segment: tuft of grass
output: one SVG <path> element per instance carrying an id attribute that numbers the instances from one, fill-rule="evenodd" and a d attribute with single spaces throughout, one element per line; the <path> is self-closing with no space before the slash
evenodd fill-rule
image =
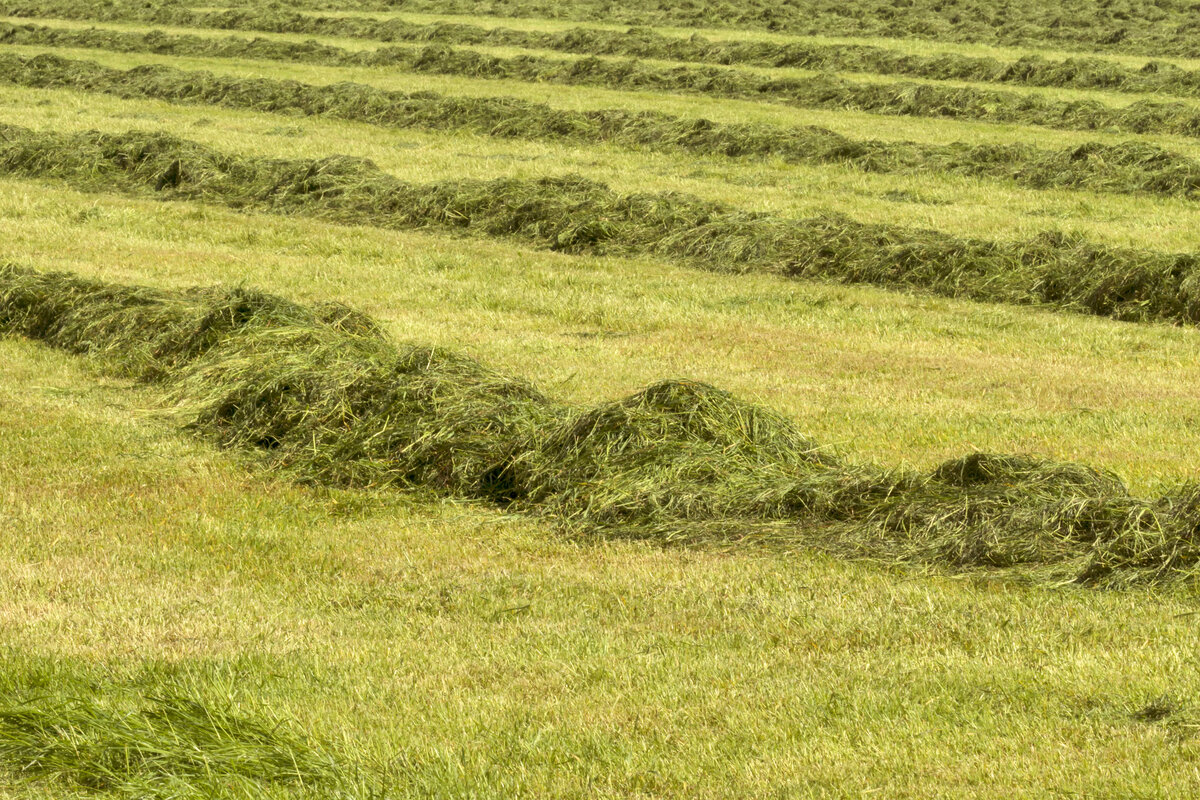
<path id="1" fill-rule="evenodd" d="M 326 484 L 409 488 L 493 503 L 545 517 L 576 533 L 682 542 L 736 542 L 751 538 L 818 548 L 842 555 L 904 563 L 931 563 L 957 569 L 1001 568 L 1042 580 L 1111 586 L 1193 580 L 1200 565 L 1200 487 L 1190 486 L 1152 501 L 1131 497 L 1118 477 L 1082 466 L 1021 457 L 973 453 L 925 474 L 853 464 L 817 445 L 785 418 L 713 387 L 684 380 L 661 381 L 624 399 L 586 410 L 557 403 L 522 381 L 500 375 L 465 357 L 420 346 L 399 347 L 379 337 L 372 326 L 248 290 L 162 292 L 7 266 L 0 271 L 0 332 L 17 333 L 95 358 L 109 369 L 158 383 L 187 426 L 223 445 L 260 453 L 268 463 L 303 481 Z"/>
<path id="2" fill-rule="evenodd" d="M 278 724 L 267 724 L 181 696 L 155 696 L 118 706 L 90 696 L 38 697 L 0 707 L 0 762 L 21 777 L 46 779 L 89 791 L 158 796 L 202 796 L 232 783 L 248 793 L 264 784 L 317 785 L 329 782 L 335 773 L 334 765 Z"/>
<path id="3" fill-rule="evenodd" d="M 40 783 L 58 790 L 93 795 L 158 798 L 200 798 L 338 796 L 353 785 L 350 774 L 334 757 L 294 730 L 287 720 L 271 717 L 259 709 L 248 712 L 230 700 L 215 700 L 170 682 L 151 687 L 101 678 L 34 661 L 10 659 L 0 691 L 0 769 L 19 780 Z"/>

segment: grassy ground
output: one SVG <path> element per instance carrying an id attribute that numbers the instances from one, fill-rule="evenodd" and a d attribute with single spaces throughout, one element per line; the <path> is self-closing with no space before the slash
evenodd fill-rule
<path id="1" fill-rule="evenodd" d="M 338 762 L 398 797 L 980 797 L 1193 797 L 1200 786 L 1196 596 L 1172 588 L 1118 592 L 1031 587 L 987 576 L 904 570 L 760 548 L 688 549 L 573 541 L 530 519 L 414 495 L 295 486 L 179 433 L 147 391 L 101 375 L 88 363 L 15 338 L 0 341 L 0 670 L 9 683 L 35 685 L 51 673 L 101 698 L 174 690 L 247 715 L 286 719 Z M 339 299 L 380 318 L 395 338 L 454 346 L 579 404 L 619 396 L 666 375 L 702 379 L 787 412 L 808 432 L 854 458 L 924 467 L 974 448 L 1077 460 L 1115 470 L 1143 494 L 1195 477 L 1200 440 L 1200 331 L 745 275 L 713 275 L 653 261 L 556 256 L 507 242 L 359 228 L 73 191 L 46 182 L 0 182 L 0 258 L 156 287 L 241 282 L 302 300 Z M 1194 201 L 1032 191 L 936 175 L 917 178 L 388 130 L 363 125 L 121 100 L 82 93 L 0 89 L 0 120 L 47 129 L 164 129 L 234 151 L 279 156 L 363 155 L 405 179 L 582 173 L 625 189 L 679 189 L 736 205 L 797 215 L 820 209 L 1001 239 L 1057 227 L 1154 249 L 1197 250 Z M 861 136 L 1063 144 L 1106 135 L 815 112 L 696 98 L 275 64 L 63 51 L 117 66 L 163 61 L 217 72 L 533 98 L 568 107 L 626 106 L 717 117 L 826 124 Z M 137 796 L 128 785 L 97 789 L 17 775 L 8 764 L 0 797 Z M 264 794 L 304 795 L 297 787 L 267 787 Z"/>
<path id="2" fill-rule="evenodd" d="M 799 555 L 725 554 L 628 545 L 574 546 L 529 523 L 466 507 L 418 505 L 399 497 L 305 490 L 275 483 L 179 437 L 141 411 L 138 393 L 90 375 L 79 364 L 21 343 L 2 342 L 5 408 L 3 495 L 12 535 L 5 537 L 0 621 L 10 653 L 52 653 L 67 664 L 86 664 L 107 683 L 186 685 L 202 697 L 226 697 L 246 708 L 265 703 L 348 757 L 383 772 L 403 796 L 857 796 L 872 789 L 893 796 L 975 796 L 979 793 L 1187 796 L 1196 779 L 1192 713 L 1184 708 L 1152 722 L 1137 715 L 1164 695 L 1170 711 L 1200 690 L 1190 656 L 1197 645 L 1189 600 L 1153 595 L 1019 589 L 998 582 L 898 574 Z"/>

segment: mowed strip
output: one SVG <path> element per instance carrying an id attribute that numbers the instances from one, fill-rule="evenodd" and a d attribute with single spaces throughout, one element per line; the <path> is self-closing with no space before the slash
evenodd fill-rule
<path id="1" fill-rule="evenodd" d="M 176 136 L 144 132 L 56 134 L 7 125 L 0 148 L 0 174 L 61 180 L 80 188 L 197 200 L 233 207 L 400 229 L 430 227 L 521 239 L 553 251 L 607 255 L 652 255 L 719 271 L 763 271 L 790 277 L 860 282 L 987 301 L 1046 306 L 1133 321 L 1170 321 L 1193 324 L 1200 320 L 1200 260 L 1194 254 L 1112 248 L 1053 231 L 1019 242 L 998 243 L 891 225 L 867 225 L 846 217 L 827 214 L 798 220 L 753 213 L 677 193 L 625 194 L 579 176 L 449 181 L 419 184 L 399 180 L 371 162 L 341 155 L 316 159 L 269 160 L 224 152 Z"/>
<path id="2" fill-rule="evenodd" d="M 1027 191 L 995 182 L 924 173 L 910 176 L 869 173 L 839 165 L 812 166 L 782 163 L 775 159 L 742 161 L 591 146 L 572 146 L 568 143 L 397 130 L 321 118 L 285 117 L 202 106 L 189 107 L 56 90 L 6 89 L 0 86 L 0 101 L 19 111 L 24 121 L 61 130 L 127 130 L 134 119 L 140 127 L 169 131 L 186 130 L 188 137 L 225 149 L 275 157 L 299 155 L 316 158 L 339 152 L 366 156 L 396 176 L 417 181 L 459 176 L 466 170 L 482 178 L 510 175 L 533 177 L 576 173 L 631 193 L 680 190 L 734 207 L 800 217 L 830 211 L 846 213 L 863 222 L 886 222 L 948 230 L 985 239 L 1029 238 L 1050 228 L 1079 234 L 1098 242 L 1145 249 L 1192 250 L 1200 245 L 1191 201 L 1049 190 Z M 216 67 L 219 73 L 254 80 L 265 62 L 175 59 L 148 55 L 132 57 L 71 50 L 119 68 L 140 63 L 182 63 L 190 67 Z M 314 84 L 343 75 L 387 87 L 404 86 L 403 79 L 368 70 L 343 72 L 330 68 L 308 68 Z M 865 132 L 885 134 L 888 128 L 870 129 L 871 121 L 849 115 L 842 128 L 858 121 Z M 585 109 L 599 105 L 588 91 L 575 98 Z M 917 131 L 923 136 L 937 135 L 945 122 Z M 602 101 L 621 104 L 627 97 L 601 97 Z M 832 114 L 819 121 L 838 123 L 840 115 Z M 276 67 L 270 75 L 286 76 L 289 70 Z M 457 81 L 445 88 L 459 92 Z M 556 104 L 570 101 L 556 94 Z"/>
<path id="3" fill-rule="evenodd" d="M 474 0 L 414 0 L 404 6 L 406 12 L 463 15 L 483 14 L 638 25 L 738 29 L 808 35 L 868 37 L 899 37 L 920 40 L 1066 48 L 1086 51 L 1196 57 L 1200 52 L 1190 35 L 1199 12 L 1188 3 L 1160 4 L 1140 15 L 1107 3 L 1079 2 L 1068 19 L 1060 8 L 1026 0 L 1001 7 L 948 5 L 940 0 L 924 0 L 900 6 L 886 0 L 860 3 L 851 8 L 835 0 L 801 4 L 781 4 L 764 0 L 754 0 L 736 9 L 715 0 L 707 0 L 684 7 L 651 7 L 639 2 L 614 3 L 586 0 L 566 8 L 546 0 L 507 0 L 485 4 Z M 381 12 L 392 10 L 390 3 L 356 0 L 334 4 L 334 9 Z M 242 0 L 220 6 L 237 10 L 261 7 L 257 0 Z M 331 4 L 310 0 L 291 6 L 297 9 L 322 10 Z"/>
<path id="4" fill-rule="evenodd" d="M 182 68 L 201 66 L 220 72 L 248 71 L 248 76 L 290 78 L 312 83 L 358 82 L 384 89 L 411 91 L 416 86 L 446 93 L 515 98 L 572 110 L 596 110 L 619 107 L 627 111 L 648 111 L 731 123 L 818 124 L 852 137 L 868 129 L 876 139 L 891 141 L 1022 143 L 1056 146 L 1099 139 L 1107 142 L 1144 141 L 1188 152 L 1200 150 L 1194 137 L 1152 132 L 1132 134 L 1106 129 L 1075 130 L 1047 128 L 998 121 L 875 114 L 849 108 L 820 109 L 759 102 L 755 99 L 711 98 L 699 93 L 675 93 L 651 85 L 621 89 L 523 80 L 519 77 L 477 76 L 436 72 L 405 72 L 389 66 L 334 66 L 292 61 L 271 60 L 271 55 L 301 49 L 320 61 L 329 48 L 349 53 L 353 63 L 370 53 L 353 40 L 325 38 L 318 42 L 298 36 L 268 34 L 249 40 L 219 31 L 175 28 L 169 36 L 144 27 L 127 28 L 117 33 L 130 36 L 139 52 L 117 53 L 107 48 L 67 47 L 65 41 L 54 47 L 12 44 L 7 48 L 15 54 L 27 55 L 47 51 L 73 58 L 96 60 L 108 64 L 159 63 Z M 190 42 L 202 52 L 249 49 L 260 58 L 240 59 L 207 56 L 161 55 L 140 51 L 161 35 L 168 42 Z M 106 37 L 78 24 L 46 20 L 19 24 L 67 32 L 63 36 Z M 1132 106 L 1128 97 L 1090 93 L 1119 109 Z"/>
<path id="5" fill-rule="evenodd" d="M 527 375 L 573 403 L 624 396 L 665 375 L 703 380 L 780 408 L 818 439 L 876 461 L 927 469 L 972 447 L 1089 462 L 1117 471 L 1141 494 L 1158 493 L 1195 476 L 1191 455 L 1200 444 L 1200 432 L 1190 422 L 1200 411 L 1193 387 L 1200 371 L 1200 334 L 1186 329 L 1122 324 L 1075 315 L 892 294 L 869 288 L 783 282 L 763 275 L 725 276 L 676 268 L 651 260 L 578 257 L 542 252 L 508 242 L 325 224 L 306 219 L 241 214 L 209 206 L 88 195 L 21 181 L 2 182 L 3 256 L 111 280 L 183 287 L 202 281 L 266 286 L 309 302 L 334 299 L 368 310 L 398 338 L 465 350 L 511 373 Z"/>

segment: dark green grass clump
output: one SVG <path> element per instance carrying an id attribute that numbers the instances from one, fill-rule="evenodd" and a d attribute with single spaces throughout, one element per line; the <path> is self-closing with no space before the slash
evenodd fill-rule
<path id="1" fill-rule="evenodd" d="M 148 689 L 89 679 L 61 668 L 10 664 L 0 688 L 0 768 L 17 779 L 40 782 L 75 795 L 156 798 L 333 797 L 349 784 L 344 767 L 280 720 L 245 713 L 230 702 L 216 702 L 170 686 Z"/>
<path id="2" fill-rule="evenodd" d="M 1133 499 L 1116 476 L 1084 467 L 1018 456 L 975 454 L 942 465 L 928 474 L 850 464 L 804 436 L 790 420 L 713 387 L 684 380 L 661 381 L 625 398 L 583 410 L 555 402 L 522 381 L 496 374 L 466 357 L 419 346 L 396 346 L 346 309 L 310 308 L 246 289 L 163 292 L 8 266 L 0 270 L 0 332 L 27 336 L 92 358 L 110 370 L 156 383 L 188 427 L 226 446 L 254 453 L 298 480 L 350 486 L 392 486 L 493 503 L 547 518 L 576 533 L 666 541 L 731 543 L 751 539 L 818 548 L 842 555 L 959 568 L 1010 568 L 1041 580 L 1112 586 L 1192 579 L 1200 561 L 1200 490 L 1190 487 L 1156 500 Z"/>
<path id="3" fill-rule="evenodd" d="M 669 92 L 785 104 L 805 108 L 861 111 L 886 115 L 962 119 L 1073 130 L 1099 130 L 1143 134 L 1200 135 L 1200 111 L 1188 103 L 1141 100 L 1119 108 L 1093 100 L 1066 100 L 1000 89 L 900 81 L 872 82 L 850 80 L 828 73 L 796 78 L 777 78 L 737 69 L 685 65 L 668 67 L 636 61 L 609 60 L 593 56 L 573 61 L 534 55 L 499 57 L 438 44 L 426 46 L 392 46 L 366 51 L 353 51 L 318 43 L 170 35 L 157 32 L 147 34 L 100 30 L 68 30 L 30 26 L 6 26 L 1 33 L 11 43 L 98 48 L 177 55 L 271 59 L 339 66 L 387 66 L 405 71 L 498 80 L 516 80 L 623 90 Z M 1013 71 L 1031 74 L 1029 63 Z M 1064 67 L 1061 72 L 1074 72 L 1076 67 Z"/>
<path id="4" fill-rule="evenodd" d="M 136 22 L 184 27 L 358 38 L 370 41 L 514 47 L 573 53 L 714 64 L 796 68 L 905 76 L 930 79 L 1195 96 L 1200 93 L 1200 72 L 1153 60 L 1142 67 L 1129 67 L 1110 60 L 1084 56 L 1055 60 L 1032 54 L 1012 60 L 952 53 L 914 54 L 874 45 L 758 40 L 713 40 L 697 35 L 687 37 L 666 35 L 644 27 L 621 30 L 581 27 L 563 31 L 534 31 L 446 22 L 414 23 L 403 19 L 356 16 L 323 16 L 275 8 L 200 10 L 172 5 L 121 4 L 104 6 L 93 3 L 56 2 L 42 5 L 37 16 L 54 16 L 80 20 Z M 28 29 L 15 43 L 95 46 L 96 34 Z M 34 15 L 39 8 L 28 3 L 0 3 L 0 13 Z M 125 50 L 131 37 L 110 36 L 107 47 Z"/>
<path id="5" fill-rule="evenodd" d="M 47 54 L 27 58 L 0 54 L 0 81 L 26 87 L 59 88 L 105 93 L 127 98 L 210 105 L 277 113 L 324 116 L 391 127 L 465 131 L 495 137 L 602 143 L 734 158 L 780 157 L 792 163 L 837 164 L 874 173 L 928 174 L 943 173 L 1008 181 L 1034 189 L 1065 188 L 1115 193 L 1194 197 L 1200 185 L 1200 162 L 1149 144 L 1129 143 L 1108 145 L 1097 142 L 1051 151 L 1027 145 L 938 145 L 853 139 L 816 126 L 786 128 L 747 124 L 725 124 L 648 112 L 638 113 L 618 109 L 571 111 L 509 98 L 450 97 L 424 92 L 415 94 L 383 90 L 360 84 L 315 85 L 268 79 L 245 80 L 163 66 L 143 66 L 121 71 L 92 62 L 65 59 Z"/>
<path id="6" fill-rule="evenodd" d="M 1051 233 L 1014 243 L 967 239 L 939 232 L 884 225 L 866 225 L 835 214 L 797 220 L 738 210 L 677 193 L 622 194 L 581 177 L 450 181 L 423 185 L 399 181 L 366 161 L 345 157 L 310 160 L 273 160 L 229 154 L 166 134 L 137 132 L 114 135 L 91 132 L 64 136 L 4 125 L 0 129 L 0 175 L 63 180 L 74 187 L 216 203 L 228 207 L 398 229 L 428 227 L 519 239 L 557 252 L 659 256 L 720 271 L 766 271 L 788 276 L 858 282 L 989 301 L 1042 305 L 1129 320 L 1166 320 L 1189 324 L 1200 322 L 1200 262 L 1194 254 L 1170 254 L 1097 245 L 1075 236 Z"/>

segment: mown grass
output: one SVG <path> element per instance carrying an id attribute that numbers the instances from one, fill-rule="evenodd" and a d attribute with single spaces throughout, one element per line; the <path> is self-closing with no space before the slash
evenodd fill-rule
<path id="1" fill-rule="evenodd" d="M 676 39 L 706 39 L 717 42 L 756 43 L 775 45 L 854 46 L 925 57 L 941 54 L 1013 62 L 1034 54 L 1056 62 L 1081 57 L 1080 51 L 1038 45 L 1012 46 L 876 36 L 798 35 L 759 30 L 713 27 L 633 26 L 638 30 Z M 627 33 L 632 26 L 595 20 L 582 24 L 573 20 L 474 14 L 437 13 L 389 10 L 367 11 L 329 8 L 318 11 L 303 9 L 292 12 L 306 18 L 347 20 L 350 27 L 357 27 L 362 19 L 396 23 L 406 30 L 411 26 L 511 30 L 523 34 L 559 35 L 572 30 Z M 88 4 L 77 8 L 55 2 L 55 13 L 42 15 L 37 4 L 12 4 L 10 22 L 36 19 L 40 24 L 73 26 L 101 22 L 107 27 L 144 30 L 149 25 L 172 32 L 195 32 L 195 28 L 150 20 L 161 13 L 166 20 L 175 15 L 223 16 L 228 20 L 222 30 L 236 30 L 240 20 L 263 17 L 262 9 L 191 6 L 175 6 L 153 9 L 115 4 L 103 10 Z M 1192 71 L 1200 66 L 1200 60 L 1157 53 L 1152 56 L 1088 51 L 1086 57 L 1137 70 L 1153 61 Z M 334 35 L 319 39 L 350 48 L 369 46 L 369 40 Z M 261 33 L 257 35 L 298 40 L 312 38 L 312 34 Z M 288 13 L 278 17 L 289 20 Z"/>
<path id="2" fill-rule="evenodd" d="M 249 109 L 273 113 L 324 116 L 400 128 L 461 131 L 502 138 L 563 140 L 583 144 L 600 143 L 737 158 L 779 158 L 789 163 L 842 164 L 871 173 L 941 173 L 1012 181 L 1030 188 L 1071 188 L 1123 194 L 1141 193 L 1191 197 L 1200 185 L 1200 165 L 1187 157 L 1146 144 L 1111 145 L 1092 141 L 1063 152 L 1020 146 L 925 145 L 913 142 L 896 143 L 849 138 L 818 127 L 787 130 L 747 125 L 723 125 L 703 119 L 689 120 L 666 115 L 607 109 L 591 112 L 571 112 L 514 100 L 442 97 L 438 95 L 389 92 L 354 83 L 322 86 L 259 79 L 252 82 L 160 67 L 117 71 L 96 63 L 63 59 L 48 54 L 25 59 L 18 56 L 0 62 L 0 80 L 27 87 L 79 89 L 130 98 Z M 143 42 L 156 50 L 172 49 L 161 37 L 153 36 Z M 244 43 L 229 41 L 235 52 Z"/>
<path id="3" fill-rule="evenodd" d="M 392 90 L 411 91 L 416 86 L 445 93 L 517 98 L 577 110 L 619 107 L 629 110 L 661 112 L 734 123 L 761 122 L 769 124 L 820 124 L 848 135 L 860 134 L 864 127 L 875 131 L 876 138 L 892 141 L 912 139 L 942 143 L 964 140 L 1003 143 L 1023 142 L 1050 146 L 1099 138 L 1115 142 L 1128 141 L 1131 136 L 1103 129 L 1075 131 L 1057 128 L 1041 128 L 993 120 L 912 117 L 866 113 L 852 109 L 824 110 L 738 99 L 707 98 L 703 94 L 662 92 L 652 87 L 617 89 L 594 86 L 583 87 L 492 76 L 486 78 L 430 72 L 405 73 L 386 67 L 343 67 L 312 65 L 300 62 L 246 61 L 185 56 L 158 56 L 152 53 L 120 53 L 59 46 L 48 50 L 60 56 L 99 61 L 114 68 L 153 63 L 181 68 L 208 69 L 221 74 L 297 79 L 316 84 L 350 81 Z M 1119 109 L 1132 105 L 1130 96 L 1107 92 L 1068 92 L 1060 89 L 1030 89 L 1024 91 L 1058 102 L 1093 101 Z M 1194 137 L 1148 132 L 1137 135 L 1138 140 L 1162 144 L 1190 152 L 1196 147 Z M 176 29 L 175 34 L 204 41 L 204 47 L 220 47 L 222 42 L 238 38 L 219 31 Z M 270 34 L 259 38 L 264 53 L 312 41 L 302 37 Z M 318 54 L 326 45 L 357 53 L 354 40 L 323 37 L 315 47 Z M 47 47 L 10 45 L 12 53 L 30 55 L 48 51 Z M 56 23 L 46 27 L 82 31 L 78 23 Z M 133 27 L 126 32 L 136 37 L 153 32 L 151 28 Z"/>
<path id="4" fill-rule="evenodd" d="M 0 523 L 11 533 L 0 542 L 0 628 L 6 645 L 53 660 L 76 699 L 107 711 L 149 709 L 148 693 L 185 698 L 251 722 L 286 720 L 285 729 L 364 778 L 343 795 L 486 797 L 1054 795 L 1191 797 L 1195 788 L 1191 596 L 1181 592 L 1038 590 L 1002 582 L 745 548 L 674 550 L 620 542 L 577 544 L 533 519 L 389 492 L 300 488 L 180 436 L 156 419 L 157 396 L 22 341 L 0 341 Z M 794 414 L 805 429 L 843 450 L 924 469 L 968 449 L 1026 451 L 1115 468 L 1151 495 L 1191 476 L 1195 408 L 1194 331 L 748 276 L 687 272 L 649 258 L 562 256 L 504 242 L 346 226 L 74 191 L 13 179 L 0 186 L 3 255 L 70 268 L 109 281 L 183 286 L 224 280 L 312 301 L 338 299 L 369 310 L 397 337 L 460 347 L 577 404 L 618 397 L 664 374 L 703 378 Z M 761 208 L 832 173 L 836 181 L 801 202 L 862 204 L 861 215 L 899 213 L 968 231 L 1019 231 L 1024 208 L 1064 214 L 1063 227 L 1092 226 L 1106 242 L 1129 237 L 1154 250 L 1186 240 L 1191 210 L 1172 203 L 1043 191 L 1036 201 L 995 184 L 846 174 L 595 148 L 589 175 L 653 169 L 621 187 L 676 188 L 686 182 L 740 208 Z M 131 121 L 169 131 L 201 121 L 188 135 L 236 152 L 293 157 L 351 150 L 420 183 L 458 171 L 513 171 L 514 156 L 538 156 L 522 177 L 563 172 L 559 158 L 587 162 L 587 148 L 386 131 L 344 123 L 104 99 L 68 92 L 3 90 L 12 111 L 36 126 L 125 130 Z M 35 797 L 88 796 L 65 780 L 3 774 L 0 794 Z M 194 782 L 200 797 L 229 788 L 251 796 L 304 796 L 291 785 Z M 493 82 L 592 108 L 601 93 Z M 921 141 L 945 140 L 963 127 L 921 123 Z M 27 684 L 38 672 L 9 657 L 3 672 Z M 294 67 L 263 62 L 228 69 L 283 75 Z M 617 93 L 642 103 L 701 104 L 664 96 Z M 184 795 L 185 782 L 154 779 L 151 788 Z M 920 200 L 978 202 L 971 213 Z M 755 105 L 714 103 L 728 119 Z M 1101 231 L 1114 216 L 1126 219 L 1126 230 Z M 866 129 L 864 114 L 834 124 Z M 763 176 L 789 177 L 763 191 Z M 1008 134 L 979 125 L 979 137 Z M 895 188 L 909 199 L 881 200 Z"/>
<path id="5" fill-rule="evenodd" d="M 1156 493 L 1192 476 L 1189 454 L 1197 446 L 1190 421 L 1200 410 L 1193 392 L 1196 337 L 1180 329 L 1111 323 L 1092 318 L 909 296 L 862 288 L 809 285 L 753 275 L 724 276 L 670 267 L 654 260 L 599 259 L 539 252 L 507 243 L 324 224 L 307 220 L 238 214 L 212 207 L 88 195 L 14 181 L 2 207 L 7 256 L 121 281 L 189 286 L 202 274 L 217 282 L 262 284 L 310 302 L 337 297 L 384 320 L 395 337 L 466 350 L 512 374 L 525 374 L 572 402 L 583 404 L 631 393 L 665 374 L 702 379 L 786 411 L 819 439 L 879 461 L 927 469 L 970 448 L 1034 452 L 1062 460 L 1080 460 L 1120 471 L 1140 493 Z M 1073 380 L 1060 379 L 1068 364 Z"/>
<path id="6" fill-rule="evenodd" d="M 1198 689 L 1187 656 L 1195 648 L 1190 599 L 1171 595 L 1037 590 L 929 575 L 907 580 L 870 566 L 841 564 L 798 554 L 753 557 L 616 543 L 582 548 L 554 538 L 534 523 L 462 507 L 410 503 L 358 492 L 327 493 L 271 482 L 131 411 L 150 402 L 120 383 L 98 380 L 77 361 L 31 344 L 0 340 L 0 393 L 6 405 L 2 492 L 10 533 L 2 542 L 0 606 L 9 645 L 52 655 L 99 694 L 128 687 L 179 691 L 259 717 L 280 718 L 388 777 L 397 795 L 623 797 L 633 795 L 853 796 L 875 788 L 901 798 L 1003 791 L 1021 798 L 1063 789 L 1098 796 L 1188 796 L 1195 781 L 1192 700 Z M 70 796 L 63 788 L 11 782 L 4 788 L 20 797 Z M 1140 715 L 1166 694 L 1166 717 Z"/>
<path id="7" fill-rule="evenodd" d="M 925 0 L 899 6 L 885 0 L 858 4 L 851 9 L 833 0 L 816 3 L 775 3 L 759 0 L 740 6 L 725 2 L 702 2 L 679 7 L 630 2 L 618 4 L 591 0 L 566 7 L 540 0 L 419 0 L 406 4 L 405 11 L 616 22 L 633 25 L 661 25 L 734 28 L 808 34 L 901 37 L 939 41 L 1031 46 L 1036 45 L 1098 51 L 1195 56 L 1198 51 L 1188 37 L 1197 11 L 1187 3 L 1160 3 L 1138 13 L 1129 7 L 1091 0 L 1050 7 L 1026 0 L 998 7 L 983 3 L 947 3 Z M 386 2 L 332 2 L 307 0 L 299 8 L 382 11 L 393 9 Z M 261 0 L 242 0 L 222 6 L 258 8 Z"/>
<path id="8" fill-rule="evenodd" d="M 1193 103 L 1142 100 L 1110 106 L 1089 96 L 1061 97 L 1029 91 L 1020 93 L 967 83 L 917 82 L 883 82 L 804 72 L 799 75 L 651 62 L 610 60 L 593 57 L 566 60 L 534 54 L 494 55 L 470 49 L 432 46 L 422 48 L 393 46 L 372 51 L 260 42 L 251 48 L 275 58 L 288 52 L 298 60 L 337 65 L 389 65 L 406 71 L 456 75 L 498 80 L 516 80 L 621 89 L 640 89 L 779 103 L 817 109 L 852 109 L 879 114 L 979 120 L 1077 130 L 1105 129 L 1128 133 L 1152 132 L 1192 137 L 1197 129 L 1197 111 Z M 136 34 L 67 32 L 60 28 L 33 34 L 12 28 L 9 35 L 33 42 L 60 39 L 90 46 L 178 50 L 184 54 L 221 52 L 221 39 L 157 37 L 154 43 L 138 43 Z"/>
<path id="9" fill-rule="evenodd" d="M 618 255 L 648 254 L 723 271 L 767 271 L 786 276 L 862 282 L 980 300 L 1042 305 L 1135 321 L 1165 320 L 1191 324 L 1200 319 L 1199 276 L 1194 255 L 1110 248 L 1051 230 L 1024 242 L 1002 243 L 966 239 L 934 231 L 864 223 L 830 214 L 797 221 L 746 212 L 679 194 L 618 194 L 606 186 L 572 175 L 535 180 L 457 181 L 420 185 L 397 180 L 368 161 L 341 156 L 312 160 L 264 160 L 223 153 L 185 139 L 136 131 L 115 135 L 92 133 L 61 136 L 9 125 L 0 149 L 0 171 L 13 176 L 59 179 L 89 190 L 121 190 L 200 200 L 234 207 L 399 229 L 431 227 L 522 239 L 554 251 Z"/>
<path id="10" fill-rule="evenodd" d="M 993 57 L 944 52 L 927 55 L 872 44 L 738 39 L 708 39 L 699 35 L 664 34 L 647 28 L 620 30 L 592 27 L 550 31 L 500 25 L 492 27 L 452 19 L 416 23 L 400 17 L 377 17 L 342 14 L 329 16 L 309 13 L 248 9 L 220 12 L 173 6 L 113 6 L 101 9 L 92 4 L 69 5 L 59 2 L 40 9 L 26 4 L 0 5 L 0 12 L 74 19 L 166 24 L 178 28 L 201 28 L 342 37 L 370 40 L 473 45 L 556 51 L 587 55 L 614 55 L 647 59 L 765 67 L 787 67 L 878 74 L 893 74 L 932 79 L 1111 90 L 1134 93 L 1157 92 L 1194 97 L 1200 90 L 1200 73 L 1165 62 L 1147 62 L 1131 68 L 1110 59 L 1077 56 L 1053 59 L 1031 53 L 1005 62 Z"/>
<path id="11" fill-rule="evenodd" d="M 348 307 L 329 302 L 307 307 L 258 291 L 209 289 L 172 293 L 8 266 L 0 268 L 0 332 L 16 333 L 97 360 L 115 373 L 161 384 L 189 427 L 228 447 L 258 451 L 296 480 L 323 485 L 430 491 L 545 516 L 561 526 L 605 537 L 647 538 L 661 542 L 749 542 L 759 537 L 883 561 L 935 564 L 959 569 L 1002 568 L 1052 581 L 1111 586 L 1192 581 L 1200 558 L 1200 487 L 1191 484 L 1157 500 L 1133 499 L 1117 476 L 1084 466 L 1016 455 L 974 453 L 943 463 L 926 475 L 849 464 L 799 431 L 789 419 L 692 380 L 660 380 L 623 399 L 581 410 L 562 406 L 519 378 L 506 377 L 466 357 L 420 344 L 398 347 L 387 342 L 378 323 Z"/>

